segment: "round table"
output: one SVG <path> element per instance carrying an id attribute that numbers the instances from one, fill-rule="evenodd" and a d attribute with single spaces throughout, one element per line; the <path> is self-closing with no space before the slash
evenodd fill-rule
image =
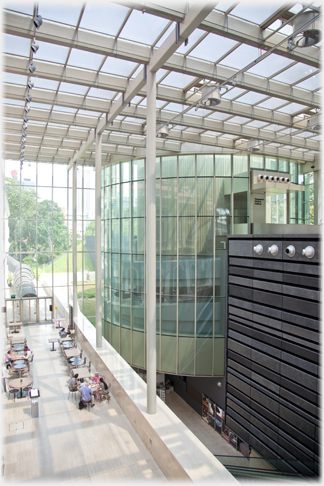
<path id="1" fill-rule="evenodd" d="M 26 392 L 22 392 L 22 388 L 24 388 L 32 384 L 33 381 L 31 377 L 25 377 L 21 378 L 16 378 L 12 379 L 9 381 L 8 382 L 9 387 L 16 388 L 20 388 L 20 392 L 17 394 L 17 398 L 20 398 L 27 395 Z"/>
<path id="2" fill-rule="evenodd" d="M 24 345 L 22 344 L 16 344 L 12 346 L 12 349 L 15 351 L 20 351 L 24 350 Z"/>
<path id="3" fill-rule="evenodd" d="M 21 370 L 25 368 L 26 367 L 26 363 L 25 362 L 23 363 L 19 363 L 15 362 L 13 365 L 13 368 L 17 370 L 18 370 L 19 374 L 19 378 L 21 375 Z"/>
<path id="4" fill-rule="evenodd" d="M 65 341 L 67 342 L 63 342 L 63 345 L 64 349 L 73 348 L 74 346 L 73 342 L 69 341 Z"/>
<path id="5" fill-rule="evenodd" d="M 14 361 L 14 365 L 21 364 L 26 364 L 24 359 L 18 359 Z"/>
<path id="6" fill-rule="evenodd" d="M 84 360 L 82 358 L 78 357 L 73 357 L 69 359 L 70 363 L 74 366 L 78 366 L 84 363 Z"/>

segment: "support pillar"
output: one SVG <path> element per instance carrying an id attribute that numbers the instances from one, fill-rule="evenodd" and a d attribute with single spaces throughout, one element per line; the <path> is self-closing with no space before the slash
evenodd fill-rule
<path id="1" fill-rule="evenodd" d="M 148 70 L 147 77 L 147 125 L 146 148 L 146 263 L 146 351 L 147 383 L 147 412 L 153 415 L 156 411 L 156 74 Z"/>
<path id="2" fill-rule="evenodd" d="M 77 163 L 74 163 L 73 166 L 72 192 L 73 214 L 72 231 L 73 233 L 72 238 L 73 272 L 73 317 L 74 321 L 77 321 L 78 314 L 77 309 L 78 309 L 77 290 Z"/>
<path id="3" fill-rule="evenodd" d="M 102 348 L 102 301 L 101 278 L 102 267 L 101 262 L 101 156 L 102 134 L 96 133 L 95 169 L 95 267 L 96 311 L 96 348 Z"/>

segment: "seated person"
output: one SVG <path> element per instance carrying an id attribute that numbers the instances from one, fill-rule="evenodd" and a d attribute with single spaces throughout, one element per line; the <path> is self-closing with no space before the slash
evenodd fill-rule
<path id="1" fill-rule="evenodd" d="M 69 324 L 68 329 L 67 328 L 66 332 L 69 336 L 71 333 L 72 328 L 71 324 Z"/>
<path id="2" fill-rule="evenodd" d="M 78 390 L 77 389 L 78 385 L 80 385 L 80 381 L 77 380 L 78 376 L 78 374 L 75 374 L 73 378 L 69 381 L 69 390 L 73 392 Z"/>
<path id="3" fill-rule="evenodd" d="M 109 391 L 110 385 L 108 386 L 106 382 L 105 382 L 103 378 L 100 378 L 100 382 L 99 384 L 100 388 L 100 392 L 102 396 L 102 397 L 106 397 L 109 401 L 110 400 L 110 396 Z"/>
<path id="4" fill-rule="evenodd" d="M 94 377 L 92 379 L 93 382 L 99 384 L 100 382 L 100 376 L 98 372 L 95 372 Z"/>
<path id="5" fill-rule="evenodd" d="M 28 362 L 30 362 L 32 358 L 32 354 L 30 350 L 26 345 L 24 348 L 24 359 L 28 360 Z"/>
<path id="6" fill-rule="evenodd" d="M 87 403 L 91 402 L 91 407 L 95 406 L 94 402 L 94 398 L 93 393 L 89 386 L 88 385 L 84 385 L 80 390 L 81 399 L 83 402 L 87 404 Z"/>
<path id="7" fill-rule="evenodd" d="M 64 327 L 59 331 L 60 338 L 61 337 L 66 337 L 67 333 Z"/>
<path id="8" fill-rule="evenodd" d="M 13 361 L 16 357 L 10 349 L 9 349 L 5 357 L 5 362 L 7 370 L 9 368 L 10 368 L 13 362 Z"/>

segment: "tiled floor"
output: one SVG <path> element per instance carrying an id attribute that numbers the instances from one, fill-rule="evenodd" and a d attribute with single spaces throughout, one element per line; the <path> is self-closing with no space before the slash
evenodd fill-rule
<path id="1" fill-rule="evenodd" d="M 38 418 L 31 418 L 31 400 L 26 398 L 19 399 L 14 402 L 12 396 L 9 401 L 7 394 L 2 393 L 3 405 L 2 423 L 3 441 L 3 450 L 5 466 L 4 479 L 8 481 L 35 480 L 61 480 L 66 481 L 85 480 L 89 483 L 95 481 L 108 481 L 155 480 L 166 481 L 165 477 L 138 436 L 113 397 L 108 405 L 106 401 L 99 403 L 89 411 L 85 410 L 80 411 L 77 406 L 78 402 L 73 397 L 68 400 L 68 373 L 65 361 L 59 349 L 54 352 L 49 351 L 52 346 L 48 341 L 48 337 L 57 337 L 58 332 L 49 324 L 24 325 L 22 331 L 27 338 L 28 343 L 35 356 L 32 368 L 34 384 L 40 391 Z"/>

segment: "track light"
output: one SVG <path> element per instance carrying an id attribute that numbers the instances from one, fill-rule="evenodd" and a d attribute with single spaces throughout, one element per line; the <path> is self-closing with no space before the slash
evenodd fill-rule
<path id="1" fill-rule="evenodd" d="M 38 29 L 39 29 L 43 22 L 41 15 L 36 15 L 34 19 L 33 19 L 35 27 Z"/>
<path id="2" fill-rule="evenodd" d="M 39 48 L 39 44 L 37 42 L 33 42 L 31 46 L 31 48 L 34 54 L 35 53 L 37 52 Z"/>
<path id="3" fill-rule="evenodd" d="M 35 63 L 34 65 L 32 61 L 29 66 L 29 70 L 32 75 L 35 71 L 36 69 Z"/>
<path id="4" fill-rule="evenodd" d="M 203 99 L 201 100 L 201 104 L 207 106 L 215 106 L 221 103 L 220 92 L 220 88 L 215 86 L 216 85 L 213 85 L 209 86 L 205 86 L 202 90 L 202 95 Z"/>
<path id="5" fill-rule="evenodd" d="M 24 109 L 27 114 L 30 110 L 30 106 L 28 105 L 27 104 L 24 108 Z"/>
<path id="6" fill-rule="evenodd" d="M 27 133 L 25 130 L 22 134 L 24 139 L 25 137 L 26 139 Z"/>
<path id="7" fill-rule="evenodd" d="M 28 123 L 25 123 L 23 125 L 23 130 L 26 130 L 28 127 Z M 25 122 L 26 122 L 29 121 L 24 119 Z M 25 134 L 27 133 L 25 132 L 24 132 Z M 27 118 L 29 117 L 24 117 Z"/>
<path id="8" fill-rule="evenodd" d="M 26 100 L 28 103 L 31 102 L 32 98 L 31 94 L 30 96 L 29 94 L 26 98 Z"/>
<path id="9" fill-rule="evenodd" d="M 169 134 L 168 128 L 166 124 L 162 124 L 164 125 L 158 125 L 157 132 L 157 137 L 162 138 L 167 138 Z"/>
<path id="10" fill-rule="evenodd" d="M 28 88 L 31 89 L 34 87 L 34 83 L 33 82 L 29 80 L 28 83 Z"/>
<path id="11" fill-rule="evenodd" d="M 27 116 L 24 117 L 24 122 L 28 123 L 27 122 L 29 121 L 29 117 Z"/>

